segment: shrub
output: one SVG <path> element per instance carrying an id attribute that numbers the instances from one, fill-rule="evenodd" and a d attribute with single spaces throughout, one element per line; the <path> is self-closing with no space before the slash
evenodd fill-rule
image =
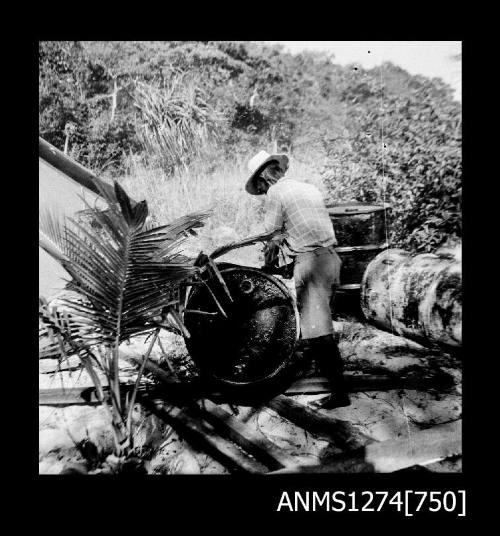
<path id="1" fill-rule="evenodd" d="M 388 202 L 392 205 L 391 224 L 391 241 L 393 245 L 413 250 L 431 251 L 451 239 L 459 239 L 461 235 L 461 124 L 460 105 L 451 99 L 450 90 L 437 80 L 406 76 L 392 87 L 380 79 L 380 72 L 373 70 L 360 73 L 357 85 L 347 81 L 341 95 L 346 108 L 348 136 L 341 142 L 334 142 L 329 149 L 330 160 L 322 172 L 332 201 Z M 389 65 L 384 68 L 390 72 L 396 68 Z"/>

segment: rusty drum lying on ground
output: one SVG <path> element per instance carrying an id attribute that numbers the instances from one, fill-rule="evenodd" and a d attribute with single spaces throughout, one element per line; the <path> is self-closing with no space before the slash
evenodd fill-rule
<path id="1" fill-rule="evenodd" d="M 298 315 L 294 301 L 285 285 L 275 278 L 256 269 L 220 263 L 219 269 L 233 301 L 229 300 L 212 280 L 207 280 L 207 286 L 196 286 L 188 297 L 184 322 L 191 335 L 186 341 L 188 351 L 203 373 L 218 383 L 220 387 L 241 392 L 259 389 L 283 373 L 292 362 L 299 330 Z M 222 314 L 215 300 L 219 301 L 227 316 Z"/>
<path id="2" fill-rule="evenodd" d="M 329 205 L 328 209 L 334 228 L 338 244 L 336 250 L 342 262 L 340 277 L 340 285 L 337 291 L 333 309 L 337 312 L 347 312 L 358 316 L 362 316 L 359 306 L 359 295 L 362 278 L 366 268 L 373 258 L 388 247 L 387 238 L 388 233 L 386 220 L 387 212 L 391 206 L 363 203 L 346 203 L 342 204 Z"/>
<path id="3" fill-rule="evenodd" d="M 361 285 L 361 306 L 366 319 L 383 329 L 391 331 L 423 344 L 437 345 L 448 350 L 459 348 L 462 342 L 462 277 L 460 260 L 448 254 L 425 254 L 413 255 L 401 249 L 390 249 L 379 254 L 367 267 Z"/>

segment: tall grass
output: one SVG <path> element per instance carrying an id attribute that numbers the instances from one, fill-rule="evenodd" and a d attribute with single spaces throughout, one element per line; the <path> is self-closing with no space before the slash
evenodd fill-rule
<path id="1" fill-rule="evenodd" d="M 155 223 L 163 224 L 189 212 L 210 209 L 213 213 L 198 236 L 189 241 L 184 249 L 186 254 L 195 256 L 202 250 L 207 254 L 218 246 L 256 234 L 264 232 L 264 210 L 265 196 L 252 196 L 245 191 L 244 186 L 249 174 L 246 165 L 246 159 L 237 158 L 233 161 L 222 161 L 214 165 L 198 160 L 172 174 L 167 174 L 160 168 L 147 163 L 147 159 L 130 158 L 127 175 L 121 178 L 120 182 L 133 199 L 147 201 Z M 292 157 L 287 175 L 314 184 L 324 191 L 319 169 L 318 163 L 312 160 L 308 162 L 306 154 L 300 159 Z M 229 252 L 222 260 L 249 265 L 258 266 L 262 264 L 261 246 L 258 245 Z"/>
<path id="2" fill-rule="evenodd" d="M 189 212 L 211 210 L 213 215 L 197 240 L 192 240 L 188 254 L 197 255 L 201 249 L 207 253 L 219 246 L 264 232 L 264 196 L 251 196 L 245 192 L 244 186 L 248 176 L 246 161 L 254 155 L 237 156 L 243 147 L 238 147 L 233 160 L 227 160 L 221 155 L 226 154 L 218 144 L 218 131 L 224 127 L 224 121 L 208 103 L 207 96 L 195 79 L 183 72 L 173 72 L 170 80 L 152 84 L 140 84 L 135 95 L 135 105 L 140 113 L 142 126 L 138 132 L 145 152 L 139 157 L 130 156 L 127 175 L 120 181 L 131 196 L 137 200 L 146 199 L 155 223 L 159 225 L 169 222 Z M 302 159 L 291 159 L 290 174 L 322 186 L 318 162 L 306 154 Z M 253 265 L 261 264 L 260 250 L 258 246 L 249 249 L 237 250 L 229 254 L 232 261 Z M 271 152 L 271 147 L 262 147 Z"/>
<path id="3" fill-rule="evenodd" d="M 177 168 L 185 166 L 205 153 L 210 140 L 217 140 L 217 126 L 222 118 L 207 103 L 207 96 L 194 78 L 185 72 L 173 71 L 170 79 L 154 84 L 138 83 L 134 95 L 134 103 L 141 116 L 141 125 L 137 131 L 139 139 L 145 150 L 154 159 L 154 163 L 169 173 L 174 172 Z"/>

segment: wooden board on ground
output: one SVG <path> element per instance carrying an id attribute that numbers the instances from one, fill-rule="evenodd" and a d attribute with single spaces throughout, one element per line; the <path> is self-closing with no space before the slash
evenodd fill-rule
<path id="1" fill-rule="evenodd" d="M 311 466 L 298 466 L 273 472 L 269 474 L 297 473 L 342 473 L 365 472 L 388 473 L 419 465 L 423 466 L 462 454 L 462 421 L 458 420 L 453 422 L 439 425 L 414 433 L 409 438 L 397 439 L 371 443 L 354 451 L 331 458 L 327 464 Z"/>
<path id="2" fill-rule="evenodd" d="M 259 433 L 253 430 L 249 427 L 216 404 L 209 400 L 203 400 L 204 410 L 202 414 L 214 427 L 216 431 L 230 439 L 243 448 L 271 470 L 288 467 L 296 465 L 295 459 Z"/>
<path id="3" fill-rule="evenodd" d="M 268 471 L 267 467 L 251 457 L 233 443 L 219 436 L 212 424 L 198 417 L 192 410 L 185 408 L 183 409 L 166 404 L 161 400 L 142 400 L 143 404 L 156 415 L 170 425 L 195 447 L 201 448 L 228 469 L 234 472 L 257 473 L 264 473 Z"/>
<path id="4" fill-rule="evenodd" d="M 78 387 L 74 388 L 59 388 L 39 389 L 39 405 L 59 406 L 78 405 L 96 405 L 100 404 L 94 387 Z"/>
<path id="5" fill-rule="evenodd" d="M 443 380 L 441 376 L 424 376 L 418 377 L 401 375 L 403 376 L 380 374 L 359 374 L 345 373 L 344 376 L 348 392 L 379 391 L 385 391 L 393 389 L 426 389 L 442 385 Z M 300 379 L 295 382 L 286 390 L 285 394 L 289 395 L 314 394 L 331 393 L 331 388 L 330 383 L 327 378 L 314 376 Z"/>
<path id="6" fill-rule="evenodd" d="M 100 403 L 97 397 L 95 387 L 91 386 L 76 387 L 66 388 L 61 387 L 55 388 L 47 388 L 39 389 L 39 405 L 56 406 L 81 405 L 99 405 Z M 133 385 L 129 384 L 120 384 L 121 395 L 124 396 L 133 389 Z M 103 392 L 108 394 L 108 387 L 103 385 Z M 140 388 L 139 392 L 145 391 L 145 388 Z"/>
<path id="7" fill-rule="evenodd" d="M 353 449 L 365 444 L 373 439 L 365 435 L 348 422 L 343 420 L 332 418 L 306 406 L 284 395 L 279 395 L 266 403 L 267 406 L 272 409 L 282 417 L 290 421 L 319 438 L 332 440 L 336 446 L 342 449 Z"/>

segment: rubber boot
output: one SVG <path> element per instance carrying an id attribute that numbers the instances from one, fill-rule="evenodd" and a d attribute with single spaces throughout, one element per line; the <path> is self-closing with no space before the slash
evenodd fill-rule
<path id="1" fill-rule="evenodd" d="M 301 378 L 304 377 L 315 376 L 315 364 L 309 341 L 309 339 L 300 339 L 297 343 L 295 353 L 296 372 L 296 376 Z"/>
<path id="2" fill-rule="evenodd" d="M 350 406 L 350 400 L 347 391 L 343 374 L 344 367 L 340 352 L 332 334 L 326 336 L 310 339 L 310 348 L 318 364 L 320 372 L 329 379 L 332 389 L 332 395 L 325 400 L 320 402 L 317 406 L 327 409 L 332 409 L 338 407 Z"/>

